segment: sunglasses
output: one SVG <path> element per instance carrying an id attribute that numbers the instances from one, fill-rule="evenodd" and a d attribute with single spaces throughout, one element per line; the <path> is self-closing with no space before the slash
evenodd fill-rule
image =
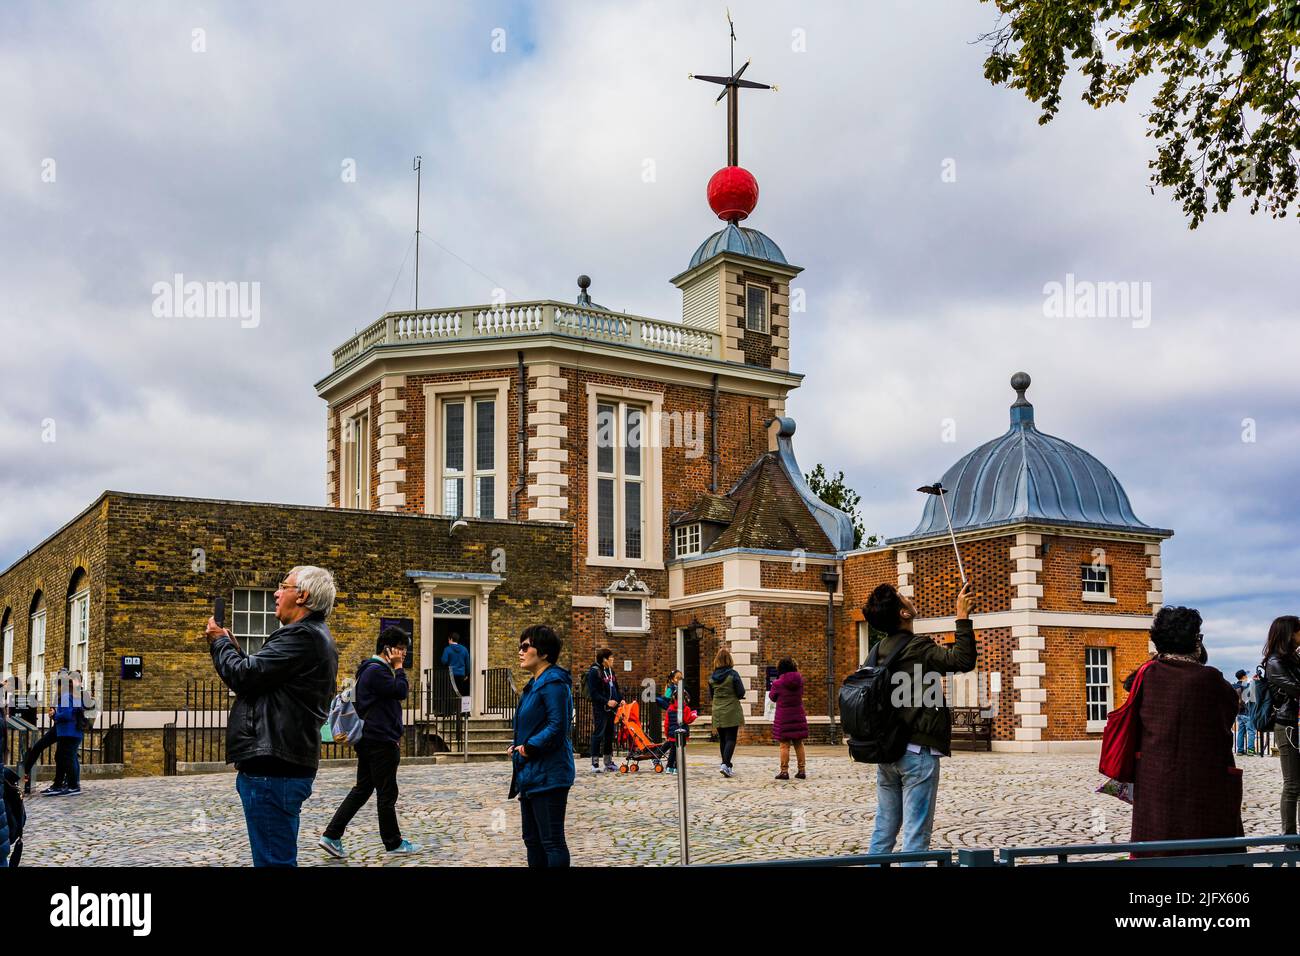
<path id="1" fill-rule="evenodd" d="M 519 649 L 521 652 L 526 650 L 533 649 L 533 645 L 529 642 L 524 642 L 519 645 Z"/>

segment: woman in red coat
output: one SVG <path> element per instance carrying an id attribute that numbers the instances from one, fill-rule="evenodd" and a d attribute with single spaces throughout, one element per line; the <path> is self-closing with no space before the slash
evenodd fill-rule
<path id="1" fill-rule="evenodd" d="M 1141 730 L 1131 834 L 1132 841 L 1183 840 L 1241 837 L 1244 833 L 1241 816 L 1242 777 L 1232 758 L 1233 724 L 1237 716 L 1237 695 L 1218 669 L 1206 666 L 1200 630 L 1202 619 L 1196 610 L 1183 607 L 1164 607 L 1156 615 L 1150 633 L 1158 655 L 1144 668 L 1136 714 Z"/>
<path id="2" fill-rule="evenodd" d="M 780 769 L 776 780 L 789 780 L 789 751 L 793 744 L 797 759 L 796 779 L 806 779 L 805 766 L 805 741 L 808 736 L 808 727 L 803 701 L 803 679 L 792 659 L 784 658 L 778 663 L 778 675 L 769 692 L 769 696 L 776 704 L 773 722 L 773 735 L 780 745 Z"/>

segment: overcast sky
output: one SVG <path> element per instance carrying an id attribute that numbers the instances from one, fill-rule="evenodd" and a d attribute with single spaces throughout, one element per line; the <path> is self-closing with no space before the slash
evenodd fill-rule
<path id="1" fill-rule="evenodd" d="M 6 566 L 107 490 L 323 504 L 324 408 L 311 386 L 330 370 L 330 351 L 387 310 L 411 306 L 415 153 L 424 156 L 422 305 L 485 303 L 499 287 L 512 299 L 573 298 L 578 273 L 591 274 L 596 301 L 637 314 L 675 319 L 681 299 L 669 282 L 716 226 L 703 186 L 725 159 L 724 109 L 689 72 L 727 72 L 723 3 L 194 3 L 6 3 L 0 10 L 0 383 L 0 566 Z M 763 195 L 752 219 L 799 266 L 808 309 L 792 321 L 792 367 L 808 377 L 789 402 L 801 464 L 843 469 L 861 495 L 868 530 L 895 536 L 913 530 L 924 504 L 913 489 L 1006 428 L 1012 372 L 1030 371 L 1038 426 L 1094 453 L 1118 475 L 1142 521 L 1178 532 L 1164 547 L 1166 600 L 1202 608 L 1212 663 L 1226 669 L 1255 663 L 1271 618 L 1297 611 L 1296 450 L 1300 432 L 1297 224 L 1234 211 L 1191 231 L 1170 195 L 1148 191 L 1142 97 L 1100 113 L 1078 102 L 1075 81 L 1056 121 L 1042 128 L 1024 96 L 986 83 L 978 35 L 993 26 L 994 9 L 976 0 L 785 5 L 729 0 L 749 77 L 781 88 L 743 96 L 740 161 L 758 177 Z M 191 280 L 259 283 L 259 319 L 155 317 L 153 286 L 179 273 Z M 1150 283 L 1146 316 L 1045 316 L 1045 283 L 1075 281 Z"/>

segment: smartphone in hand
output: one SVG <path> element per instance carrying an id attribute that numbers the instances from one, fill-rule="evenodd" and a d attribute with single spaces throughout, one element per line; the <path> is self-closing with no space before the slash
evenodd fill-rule
<path id="1" fill-rule="evenodd" d="M 216 597 L 213 603 L 213 617 L 218 627 L 224 628 L 225 601 L 223 597 Z"/>

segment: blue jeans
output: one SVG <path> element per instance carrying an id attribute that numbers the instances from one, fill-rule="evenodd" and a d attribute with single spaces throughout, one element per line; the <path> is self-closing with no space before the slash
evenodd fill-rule
<path id="1" fill-rule="evenodd" d="M 565 839 L 564 826 L 569 788 L 562 787 L 543 791 L 529 796 L 520 795 L 522 822 L 522 835 L 527 851 L 527 862 L 529 867 L 570 867 L 570 856 Z"/>
<path id="2" fill-rule="evenodd" d="M 1255 732 L 1246 715 L 1240 715 L 1237 721 L 1235 744 L 1235 749 L 1238 755 L 1255 748 Z"/>
<path id="3" fill-rule="evenodd" d="M 929 850 L 940 775 L 940 758 L 927 753 L 918 754 L 907 752 L 897 762 L 877 765 L 877 813 L 869 852 L 873 854 L 892 853 L 901 826 L 903 833 L 901 852 L 916 852 Z"/>
<path id="4" fill-rule="evenodd" d="M 295 867 L 297 863 L 297 849 L 301 806 L 312 793 L 314 778 L 252 776 L 241 771 L 236 776 L 236 788 L 243 806 L 254 867 Z"/>

